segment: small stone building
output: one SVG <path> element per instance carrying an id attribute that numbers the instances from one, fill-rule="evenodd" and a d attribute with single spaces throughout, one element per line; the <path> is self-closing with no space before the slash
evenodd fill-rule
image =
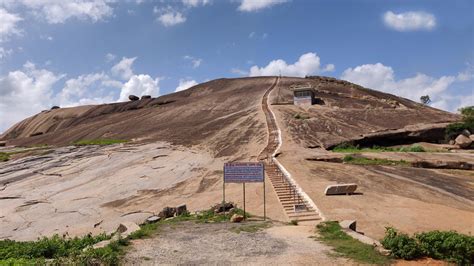
<path id="1" fill-rule="evenodd" d="M 293 92 L 294 98 L 293 97 L 294 105 L 302 106 L 311 105 L 315 102 L 314 92 L 311 87 L 307 86 L 304 87 L 299 87 L 293 88 Z"/>

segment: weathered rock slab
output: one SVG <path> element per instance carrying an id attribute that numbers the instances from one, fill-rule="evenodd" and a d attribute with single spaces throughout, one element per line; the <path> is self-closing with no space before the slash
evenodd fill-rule
<path id="1" fill-rule="evenodd" d="M 330 185 L 326 187 L 325 191 L 325 195 L 344 195 L 353 194 L 357 188 L 357 184 L 353 183 L 348 183 L 350 184 L 342 184 Z"/>

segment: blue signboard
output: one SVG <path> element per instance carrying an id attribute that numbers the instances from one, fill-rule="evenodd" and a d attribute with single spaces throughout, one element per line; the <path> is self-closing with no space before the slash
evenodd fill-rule
<path id="1" fill-rule="evenodd" d="M 257 162 L 238 162 L 234 163 L 224 163 L 224 183 L 245 183 L 260 182 L 264 182 L 264 167 L 263 163 Z"/>

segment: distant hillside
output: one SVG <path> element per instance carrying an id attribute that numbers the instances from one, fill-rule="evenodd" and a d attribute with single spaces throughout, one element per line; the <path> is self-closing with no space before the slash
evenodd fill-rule
<path id="1" fill-rule="evenodd" d="M 142 139 L 146 141 L 161 140 L 180 145 L 203 145 L 210 149 L 216 156 L 227 156 L 239 151 L 245 154 L 250 147 L 256 149 L 264 145 L 266 136 L 265 120 L 261 108 L 261 99 L 266 89 L 275 81 L 275 77 L 256 77 L 252 78 L 219 79 L 200 84 L 187 90 L 155 98 L 128 102 L 48 110 L 21 121 L 5 132 L 0 138 L 13 145 L 49 144 L 56 145 L 67 145 L 79 140 L 104 138 L 127 139 Z M 324 77 L 302 78 L 283 77 L 272 95 L 271 100 L 275 105 L 288 130 L 296 141 L 308 146 L 322 146 L 326 148 L 347 140 L 360 140 L 371 134 L 383 132 L 409 129 L 414 131 L 435 125 L 437 135 L 445 123 L 457 120 L 457 115 L 421 105 L 406 99 L 364 88 L 348 82 Z M 292 93 L 289 89 L 290 85 L 308 83 L 314 86 L 317 96 L 324 104 L 305 109 L 291 105 Z M 309 115 L 310 119 L 293 119 L 296 113 L 304 113 Z M 436 138 L 431 132 L 425 136 Z"/>

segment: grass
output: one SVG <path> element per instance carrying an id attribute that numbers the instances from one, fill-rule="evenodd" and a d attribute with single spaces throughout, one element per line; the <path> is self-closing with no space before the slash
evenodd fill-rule
<path id="1" fill-rule="evenodd" d="M 373 152 L 426 152 L 426 151 L 422 146 L 418 145 L 413 145 L 409 147 L 393 148 L 388 147 L 374 146 L 370 148 L 362 148 L 358 146 L 354 146 L 350 144 L 345 143 L 337 145 L 332 151 L 334 152 L 345 153 L 352 153 Z"/>
<path id="2" fill-rule="evenodd" d="M 9 160 L 10 159 L 10 155 L 9 153 L 1 152 L 0 153 L 0 162 L 4 162 Z"/>
<path id="3" fill-rule="evenodd" d="M 91 251 L 84 249 L 101 241 L 110 239 L 111 235 L 101 234 L 97 236 L 86 235 L 82 237 L 68 238 L 62 237 L 55 235 L 49 238 L 45 237 L 34 241 L 29 241 L 21 242 L 10 240 L 0 240 L 0 265 L 45 264 L 46 260 L 55 262 L 52 264 L 63 264 L 69 262 L 77 262 L 85 264 L 90 264 L 95 261 L 100 261 L 106 264 L 113 264 L 118 261 L 119 248 L 111 244 L 104 248 L 98 249 Z"/>
<path id="4" fill-rule="evenodd" d="M 0 162 L 5 162 L 11 159 L 11 156 L 17 154 L 32 152 L 36 152 L 36 154 L 39 150 L 41 152 L 39 154 L 43 155 L 48 153 L 52 151 L 50 150 L 46 150 L 50 147 L 47 145 L 42 144 L 41 146 L 31 146 L 31 149 L 18 150 L 14 151 L 6 152 L 0 152 Z"/>
<path id="5" fill-rule="evenodd" d="M 232 232 L 239 233 L 243 232 L 254 233 L 270 227 L 271 227 L 271 223 L 269 222 L 257 222 L 259 223 L 254 223 L 237 226 L 230 229 Z"/>
<path id="6" fill-rule="evenodd" d="M 343 158 L 343 162 L 348 164 L 361 165 L 393 165 L 406 166 L 410 166 L 410 163 L 406 161 L 402 160 L 396 161 L 398 160 L 378 159 L 373 159 L 361 157 L 355 157 L 351 155 L 347 155 Z"/>
<path id="7" fill-rule="evenodd" d="M 338 223 L 334 221 L 321 222 L 317 227 L 320 236 L 316 239 L 334 248 L 335 253 L 336 256 L 340 256 L 352 259 L 358 262 L 371 264 L 386 265 L 390 264 L 390 258 L 387 257 L 381 254 L 370 245 L 361 242 L 351 237 L 344 232 L 342 230 Z"/>
<path id="8" fill-rule="evenodd" d="M 156 223 L 141 225 L 139 230 L 131 234 L 126 238 L 121 238 L 102 248 L 93 249 L 89 247 L 104 240 L 109 240 L 112 236 L 104 233 L 97 236 L 87 235 L 82 237 L 68 238 L 62 237 L 55 235 L 49 238 L 45 237 L 34 241 L 26 241 L 22 242 L 10 240 L 0 240 L 0 265 L 43 265 L 47 264 L 60 265 L 118 265 L 122 256 L 125 252 L 130 240 L 146 238 L 158 233 L 162 225 L 172 225 L 183 221 L 208 222 L 220 222 L 229 221 L 231 216 L 236 213 L 243 214 L 241 209 L 235 208 L 233 212 L 229 212 L 225 214 L 215 214 L 211 209 L 192 215 L 188 213 L 170 219 L 162 220 Z M 269 225 L 267 223 L 251 225 L 242 225 L 240 231 L 251 232 L 255 232 Z"/>
<path id="9" fill-rule="evenodd" d="M 91 140 L 82 140 L 72 143 L 77 146 L 94 145 L 109 145 L 128 142 L 128 140 L 114 139 L 95 139 Z"/>

